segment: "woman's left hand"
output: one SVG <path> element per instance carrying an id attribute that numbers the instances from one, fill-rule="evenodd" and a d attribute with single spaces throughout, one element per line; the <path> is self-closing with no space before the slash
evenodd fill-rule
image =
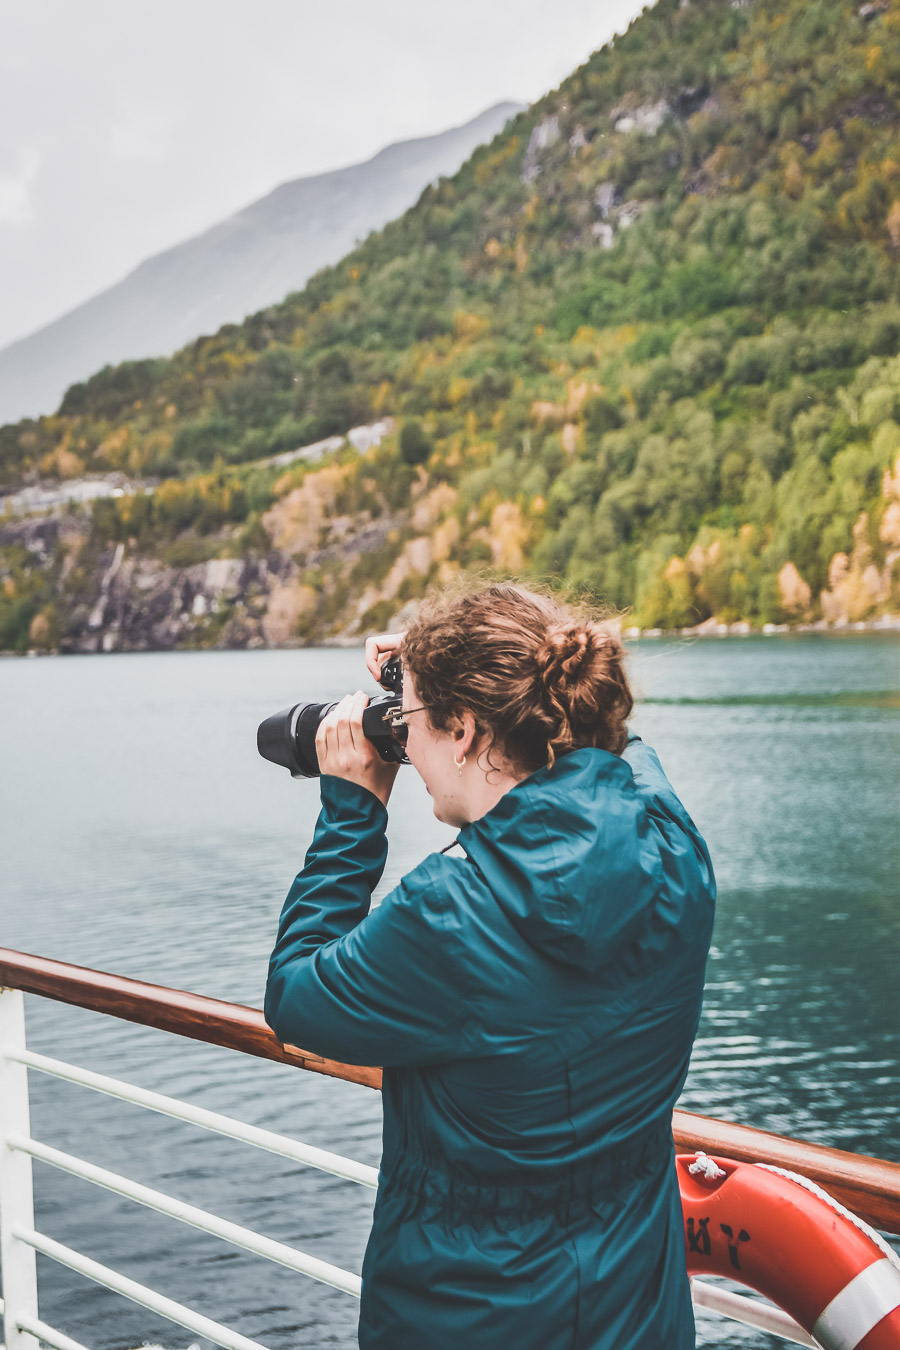
<path id="1" fill-rule="evenodd" d="M 374 745 L 365 735 L 362 728 L 362 715 L 370 699 L 364 692 L 358 691 L 354 694 L 345 696 L 321 721 L 316 736 L 316 749 L 321 773 L 345 779 L 369 790 L 387 805 L 399 765 L 383 761 Z"/>

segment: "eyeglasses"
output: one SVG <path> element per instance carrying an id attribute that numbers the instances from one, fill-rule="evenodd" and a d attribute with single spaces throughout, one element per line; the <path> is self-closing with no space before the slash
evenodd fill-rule
<path id="1" fill-rule="evenodd" d="M 405 747 L 407 743 L 409 730 L 405 718 L 414 713 L 427 710 L 427 704 L 422 706 L 410 709 L 393 708 L 384 714 L 383 720 L 387 723 L 393 739 L 401 746 Z"/>

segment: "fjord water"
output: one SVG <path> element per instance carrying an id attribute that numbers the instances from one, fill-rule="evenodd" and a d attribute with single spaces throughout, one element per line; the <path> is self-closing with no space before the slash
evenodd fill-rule
<path id="1" fill-rule="evenodd" d="M 900 1070 L 898 1066 L 900 645 L 893 636 L 814 636 L 641 643 L 632 650 L 638 731 L 657 748 L 671 780 L 709 841 L 721 889 L 704 1013 L 682 1106 L 700 1112 L 900 1161 Z M 368 683 L 356 649 L 61 658 L 1 662 L 0 944 L 258 1006 L 281 900 L 311 838 L 318 790 L 257 758 L 254 728 L 267 713 L 301 699 L 329 699 Z M 34 1136 L 340 1265 L 358 1271 L 371 1212 L 372 1192 L 110 1099 L 31 1074 Z M 37 1220 L 39 1229 L 278 1350 L 355 1345 L 355 1301 L 36 1163 Z M 371 1091 L 29 997 L 30 1047 L 377 1165 L 381 1103 Z M 181 1349 L 197 1338 L 39 1258 L 42 1317 L 95 1350 L 123 1350 L 150 1341 Z M 391 807 L 390 854 L 381 894 L 427 852 L 450 841 L 411 768 L 401 772 Z M 699 1315 L 698 1345 L 775 1347 L 774 1339 Z"/>

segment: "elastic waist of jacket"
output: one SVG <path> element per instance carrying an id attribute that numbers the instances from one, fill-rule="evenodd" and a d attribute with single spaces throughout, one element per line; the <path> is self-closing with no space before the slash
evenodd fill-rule
<path id="1" fill-rule="evenodd" d="M 380 1188 L 386 1193 L 396 1188 L 451 1208 L 495 1213 L 506 1210 L 519 1214 L 530 1211 L 556 1210 L 574 1205 L 600 1206 L 639 1182 L 655 1176 L 672 1164 L 673 1144 L 670 1122 L 657 1123 L 585 1160 L 549 1165 L 523 1164 L 513 1170 L 498 1153 L 498 1166 L 489 1172 L 454 1163 L 444 1158 L 425 1157 L 408 1148 L 391 1160 L 383 1160 Z"/>

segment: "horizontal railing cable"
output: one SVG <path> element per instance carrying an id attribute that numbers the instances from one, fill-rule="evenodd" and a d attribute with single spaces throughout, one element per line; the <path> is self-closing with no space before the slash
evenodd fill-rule
<path id="1" fill-rule="evenodd" d="M 210 1340 L 225 1350 L 268 1350 L 262 1344 L 190 1309 L 179 1303 L 44 1235 L 30 1229 L 16 1228 L 13 1233 L 17 1239 L 49 1258 L 175 1323 Z"/>
<path id="2" fill-rule="evenodd" d="M 25 1315 L 16 1318 L 18 1328 L 35 1336 L 54 1350 L 88 1350 L 84 1345 L 45 1323 L 41 1319 Z"/>
<path id="3" fill-rule="evenodd" d="M 320 1259 L 298 1251 L 284 1243 L 258 1234 L 252 1230 L 170 1196 L 32 1139 L 12 1135 L 7 1140 L 7 1145 L 45 1163 L 230 1243 L 256 1255 L 273 1261 L 358 1298 L 361 1290 L 360 1277 Z"/>
<path id="4" fill-rule="evenodd" d="M 790 1315 L 774 1305 L 759 1302 L 695 1278 L 690 1280 L 692 1299 L 695 1307 L 711 1311 L 781 1338 L 792 1343 L 819 1350 L 818 1345 Z"/>
<path id="5" fill-rule="evenodd" d="M 378 1170 L 372 1167 L 324 1150 L 292 1140 L 279 1134 L 167 1096 L 27 1050 L 6 1050 L 7 1058 L 54 1077 L 195 1125 L 351 1181 L 377 1190 Z"/>

